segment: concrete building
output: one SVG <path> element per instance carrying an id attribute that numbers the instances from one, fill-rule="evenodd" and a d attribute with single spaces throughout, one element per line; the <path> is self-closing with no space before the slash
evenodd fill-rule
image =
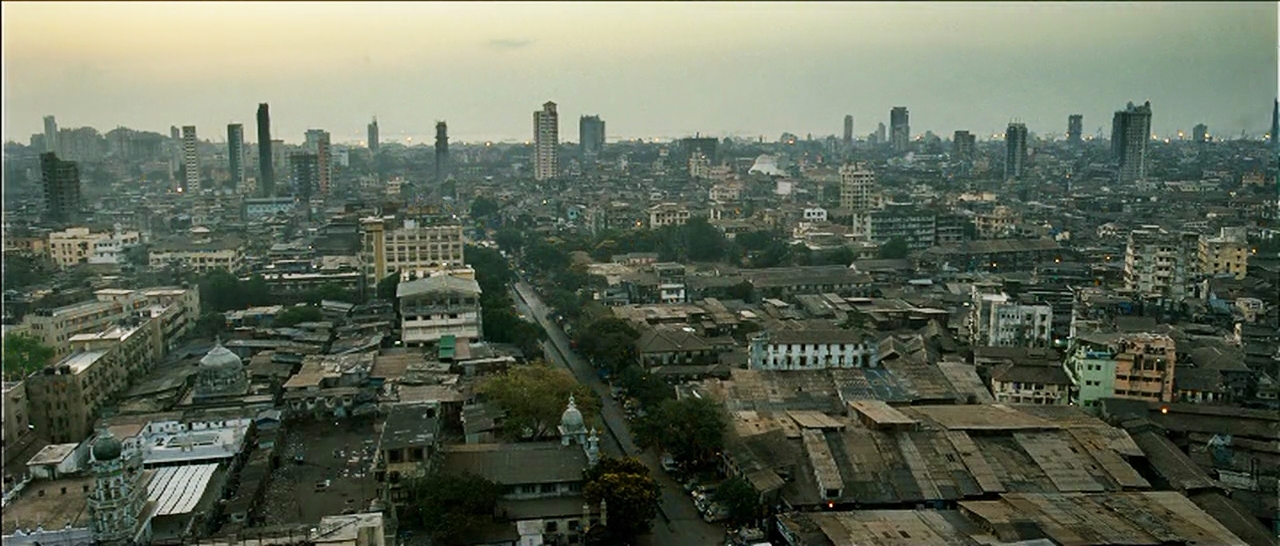
<path id="1" fill-rule="evenodd" d="M 1170 336 L 1160 334 L 1140 333 L 1136 334 L 1082 334 L 1073 341 L 1073 347 L 1064 363 L 1064 369 L 1073 381 L 1076 391 L 1072 401 L 1087 408 L 1095 407 L 1100 398 L 1114 397 L 1139 399 L 1154 402 L 1173 402 L 1175 369 L 1177 358 L 1176 343 Z"/>
<path id="2" fill-rule="evenodd" d="M 777 371 L 819 370 L 839 368 L 874 368 L 880 364 L 876 340 L 862 331 L 834 329 L 827 330 L 784 330 L 764 333 L 751 338 L 748 359 L 749 369 Z"/>
<path id="3" fill-rule="evenodd" d="M 1083 115 L 1079 114 L 1071 114 L 1068 118 L 1067 141 L 1072 144 L 1078 144 L 1082 142 L 1083 119 Z"/>
<path id="4" fill-rule="evenodd" d="M 1165 298 L 1180 302 L 1189 295 L 1191 282 L 1199 269 L 1198 256 L 1199 238 L 1197 234 L 1188 232 L 1172 234 L 1157 226 L 1145 226 L 1130 232 L 1126 247 L 1124 273 L 1126 289 L 1144 298 Z"/>
<path id="5" fill-rule="evenodd" d="M 686 224 L 692 215 L 688 208 L 681 204 L 670 202 L 652 205 L 648 210 L 649 218 L 649 229 L 656 230 L 666 226 L 680 226 Z"/>
<path id="6" fill-rule="evenodd" d="M 450 163 L 448 141 L 448 133 L 446 121 L 440 121 L 436 123 L 435 150 L 435 178 L 437 182 L 446 180 L 450 174 Z"/>
<path id="7" fill-rule="evenodd" d="M 840 208 L 856 213 L 865 212 L 874 207 L 875 173 L 870 168 L 863 164 L 846 164 L 841 167 L 839 171 L 841 181 L 840 190 Z"/>
<path id="8" fill-rule="evenodd" d="M 58 129 L 56 119 L 54 115 L 49 115 L 43 117 L 44 131 L 44 138 L 45 146 L 44 153 L 52 153 L 56 154 L 60 152 L 58 144 Z"/>
<path id="9" fill-rule="evenodd" d="M 281 214 L 289 214 L 294 210 L 295 202 L 293 198 L 289 197 L 267 197 L 265 198 L 248 198 L 244 199 L 243 204 L 245 208 L 244 216 L 245 220 L 251 222 L 260 221 Z"/>
<path id="10" fill-rule="evenodd" d="M 260 103 L 257 112 L 257 127 L 259 170 L 257 182 L 257 187 L 260 197 L 275 197 L 273 141 L 271 137 L 269 107 L 267 103 Z"/>
<path id="11" fill-rule="evenodd" d="M 105 331 L 124 320 L 134 317 L 160 317 L 166 339 L 176 339 L 187 333 L 199 317 L 200 307 L 198 292 L 192 289 L 172 288 L 150 288 L 141 290 L 106 289 L 95 291 L 95 299 L 58 308 L 37 310 L 25 315 L 19 329 L 37 337 L 44 344 L 54 349 L 56 358 L 60 358 L 72 352 L 71 340 L 77 334 Z"/>
<path id="12" fill-rule="evenodd" d="M 898 152 L 904 152 L 908 150 L 910 143 L 909 113 L 907 108 L 899 106 L 891 108 L 890 117 L 890 143 L 893 149 Z"/>
<path id="13" fill-rule="evenodd" d="M 1070 403 L 1071 381 L 1062 368 L 1055 366 L 1008 364 L 994 370 L 991 377 L 992 393 L 997 402 L 1004 404 L 1021 404 L 1066 405 Z"/>
<path id="14" fill-rule="evenodd" d="M 289 156 L 292 192 L 295 197 L 305 203 L 316 193 L 320 185 L 321 170 L 318 153 L 294 153 Z"/>
<path id="15" fill-rule="evenodd" d="M 243 124 L 228 124 L 227 129 L 228 163 L 230 178 L 228 183 L 232 191 L 242 192 L 245 181 L 244 150 Z"/>
<path id="16" fill-rule="evenodd" d="M 1027 155 L 1027 129 L 1024 123 L 1010 123 L 1007 129 L 1005 137 L 1006 142 L 1005 167 L 1005 180 L 1023 178 Z"/>
<path id="17" fill-rule="evenodd" d="M 171 265 L 188 269 L 200 273 L 220 269 L 235 273 L 244 266 L 245 247 L 244 242 L 238 238 L 229 236 L 213 238 L 207 234 L 197 232 L 186 238 L 175 238 L 156 241 L 152 244 L 149 254 L 150 268 L 163 268 Z"/>
<path id="18" fill-rule="evenodd" d="M 1146 179 L 1147 157 L 1147 149 L 1151 136 L 1151 121 L 1152 113 L 1150 102 L 1148 101 L 1141 106 L 1135 106 L 1131 101 L 1124 110 L 1115 112 L 1112 128 L 1112 153 L 1118 167 L 1117 174 L 1117 182 L 1128 183 Z"/>
<path id="19" fill-rule="evenodd" d="M 711 165 L 710 159 L 700 151 L 696 151 L 688 158 L 688 166 L 690 177 L 697 179 L 706 179 L 710 177 Z"/>
<path id="20" fill-rule="evenodd" d="M 1011 347 L 1033 347 L 1042 348 L 1051 346 L 1052 307 L 1048 305 L 1025 304 L 1018 302 L 1005 293 L 993 291 L 987 287 L 974 285 L 971 290 L 971 311 L 966 321 L 971 344 L 978 346 Z"/>
<path id="21" fill-rule="evenodd" d="M 937 233 L 937 215 L 932 211 L 911 205 L 898 205 L 894 204 L 879 210 L 874 210 L 856 215 L 855 220 L 858 232 L 865 235 L 868 240 L 881 245 L 898 238 L 907 244 L 908 249 L 915 251 L 929 248 L 938 244 Z"/>
<path id="22" fill-rule="evenodd" d="M 555 103 L 549 101 L 543 105 L 542 110 L 534 111 L 534 179 L 540 181 L 552 179 L 558 175 L 558 151 L 559 146 L 558 135 L 558 116 Z"/>
<path id="23" fill-rule="evenodd" d="M 59 267 L 68 267 L 81 264 L 120 264 L 124 262 L 122 254 L 126 249 L 141 243 L 141 235 L 136 231 L 125 231 L 92 233 L 87 227 L 76 227 L 56 232 L 51 232 L 48 237 L 48 255 Z"/>
<path id="24" fill-rule="evenodd" d="M 1194 126 L 1192 132 L 1192 141 L 1199 143 L 1207 142 L 1209 138 L 1207 125 L 1201 123 Z"/>
<path id="25" fill-rule="evenodd" d="M 2 414 L 3 427 L 0 431 L 0 445 L 4 452 L 4 464 L 8 464 L 10 451 L 16 454 L 22 451 L 21 446 L 30 433 L 30 413 L 25 383 L 21 381 L 5 381 L 3 384 L 2 405 L 0 405 L 0 414 Z"/>
<path id="26" fill-rule="evenodd" d="M 372 121 L 368 124 L 367 131 L 367 146 L 370 152 L 376 155 L 379 149 L 379 128 L 377 120 L 375 116 Z"/>
<path id="27" fill-rule="evenodd" d="M 77 164 L 72 161 L 63 161 L 53 152 L 41 153 L 41 169 L 46 218 L 56 222 L 69 222 L 78 217 L 82 204 L 79 171 Z"/>
<path id="28" fill-rule="evenodd" d="M 387 224 L 394 219 L 372 217 L 362 219 L 360 225 L 362 244 L 360 257 L 369 286 L 375 286 L 377 282 L 391 274 L 399 274 L 404 280 L 411 272 L 422 278 L 434 272 L 464 267 L 464 249 L 465 243 L 462 225 L 451 223 L 430 225 L 406 218 L 401 228 L 388 228 Z"/>
<path id="29" fill-rule="evenodd" d="M 1010 237 L 1016 234 L 1018 224 L 1022 219 L 1019 214 L 1007 206 L 998 205 L 991 212 L 975 214 L 973 218 L 976 234 L 979 239 L 1001 239 Z"/>
<path id="30" fill-rule="evenodd" d="M 605 123 L 598 115 L 580 116 L 579 133 L 579 145 L 581 153 L 585 156 L 599 154 L 604 148 L 606 135 L 605 128 Z"/>
<path id="31" fill-rule="evenodd" d="M 400 302 L 401 336 L 405 346 L 418 346 L 435 343 L 445 336 L 476 341 L 482 339 L 482 329 L 480 299 L 481 291 L 476 280 L 457 277 L 443 272 L 428 277 L 400 283 L 397 288 L 396 296 Z"/>
<path id="32" fill-rule="evenodd" d="M 182 152 L 184 172 L 183 182 L 178 188 L 178 193 L 191 192 L 198 192 L 201 188 L 200 164 L 199 159 L 197 134 L 195 126 L 182 126 Z"/>
<path id="33" fill-rule="evenodd" d="M 976 137 L 967 130 L 957 130 L 953 136 L 953 140 L 952 159 L 960 161 L 972 161 L 974 157 L 974 153 L 976 141 Z"/>
<path id="34" fill-rule="evenodd" d="M 332 160 L 331 138 L 329 132 L 317 129 L 311 129 L 306 132 L 307 149 L 316 155 L 316 188 L 321 195 L 327 195 L 330 191 L 333 167 Z"/>
<path id="35" fill-rule="evenodd" d="M 1243 280 L 1247 274 L 1248 258 L 1249 254 L 1245 227 L 1222 227 L 1218 236 L 1212 237 L 1201 235 L 1199 239 L 1198 250 L 1199 272 L 1204 275 L 1213 276 L 1224 274 L 1232 274 L 1236 280 Z"/>

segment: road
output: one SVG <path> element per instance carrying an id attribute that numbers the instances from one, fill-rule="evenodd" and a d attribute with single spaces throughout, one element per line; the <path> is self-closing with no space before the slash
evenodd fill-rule
<path id="1" fill-rule="evenodd" d="M 657 453 L 643 452 L 635 444 L 622 408 L 610 395 L 610 387 L 602 381 L 590 365 L 571 350 L 569 338 L 560 327 L 547 317 L 549 310 L 531 286 L 523 282 L 515 284 L 513 298 L 519 311 L 540 324 L 548 333 L 547 350 L 556 364 L 572 372 L 579 381 L 592 389 L 601 400 L 601 416 L 609 433 L 602 436 L 605 451 L 637 457 L 646 465 L 661 488 L 660 518 L 655 520 L 651 534 L 641 538 L 641 544 L 684 546 L 703 546 L 724 543 L 725 528 L 721 525 L 705 523 L 683 488 L 663 471 Z"/>

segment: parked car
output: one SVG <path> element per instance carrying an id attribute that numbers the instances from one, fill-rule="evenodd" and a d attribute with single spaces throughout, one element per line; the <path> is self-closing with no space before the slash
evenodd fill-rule
<path id="1" fill-rule="evenodd" d="M 662 468 L 668 473 L 674 473 L 679 471 L 679 467 L 673 457 L 670 453 L 662 453 L 661 460 Z"/>

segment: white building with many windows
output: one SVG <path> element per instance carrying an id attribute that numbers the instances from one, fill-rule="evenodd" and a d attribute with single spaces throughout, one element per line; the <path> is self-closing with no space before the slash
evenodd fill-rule
<path id="1" fill-rule="evenodd" d="M 1052 308 L 1048 305 L 1020 303 L 1003 292 L 989 292 L 978 286 L 974 286 L 972 291 L 971 308 L 967 323 L 971 344 L 976 346 L 1037 347 L 1047 347 L 1051 344 Z"/>
<path id="2" fill-rule="evenodd" d="M 458 339 L 480 340 L 482 331 L 480 299 L 481 290 L 476 280 L 440 273 L 425 278 L 399 283 L 397 290 L 400 307 L 402 338 L 405 346 L 418 346 L 438 342 L 442 337 L 451 335 Z"/>
<path id="3" fill-rule="evenodd" d="M 861 331 L 853 330 L 832 329 L 828 330 L 787 330 L 764 333 L 753 338 L 750 343 L 749 368 L 757 370 L 816 370 L 836 368 L 863 368 L 878 367 L 879 359 L 876 340 Z"/>

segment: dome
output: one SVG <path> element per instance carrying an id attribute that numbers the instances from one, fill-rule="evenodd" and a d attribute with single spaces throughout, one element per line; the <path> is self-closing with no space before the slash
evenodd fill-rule
<path id="1" fill-rule="evenodd" d="M 586 429 L 583 416 L 576 406 L 573 396 L 571 395 L 569 401 L 569 405 L 562 415 L 560 426 L 565 432 L 574 432 Z"/>
<path id="2" fill-rule="evenodd" d="M 103 430 L 96 441 L 92 444 L 92 453 L 95 460 L 102 461 L 114 460 L 120 456 L 123 449 L 122 443 L 111 434 L 109 430 Z"/>
<path id="3" fill-rule="evenodd" d="M 201 368 L 234 368 L 238 369 L 242 367 L 242 362 L 240 358 L 225 347 L 218 341 L 215 345 L 200 361 Z"/>

